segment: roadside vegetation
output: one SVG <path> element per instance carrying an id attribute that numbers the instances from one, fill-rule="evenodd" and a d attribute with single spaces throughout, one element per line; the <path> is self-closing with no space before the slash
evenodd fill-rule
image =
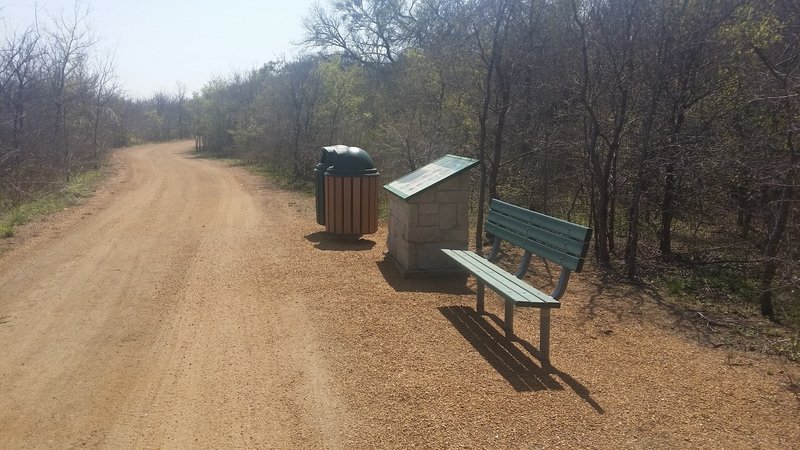
<path id="1" fill-rule="evenodd" d="M 89 196 L 101 176 L 101 172 L 96 170 L 82 172 L 72 178 L 60 188 L 40 195 L 33 195 L 27 200 L 5 210 L 0 210 L 0 238 L 6 238 L 13 237 L 17 226 L 23 225 L 48 214 L 64 209 Z"/>
<path id="2" fill-rule="evenodd" d="M 96 41 L 89 26 L 87 14 L 76 7 L 75 11 L 48 16 L 47 20 L 21 29 L 6 28 L 0 48 L 0 239 L 14 236 L 14 228 L 44 214 L 62 209 L 90 191 L 111 148 L 125 143 L 126 132 L 121 125 L 119 112 L 124 101 L 114 75 L 112 59 L 96 52 Z"/>

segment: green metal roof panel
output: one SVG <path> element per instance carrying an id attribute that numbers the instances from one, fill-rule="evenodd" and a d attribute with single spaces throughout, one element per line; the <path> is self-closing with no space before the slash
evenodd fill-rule
<path id="1" fill-rule="evenodd" d="M 449 154 L 437 160 L 383 186 L 388 191 L 406 200 L 434 186 L 439 184 L 456 175 L 477 165 L 480 161 L 473 159 Z"/>

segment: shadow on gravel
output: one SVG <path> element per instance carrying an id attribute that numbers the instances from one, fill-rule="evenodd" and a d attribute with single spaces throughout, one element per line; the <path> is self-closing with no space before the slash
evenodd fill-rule
<path id="1" fill-rule="evenodd" d="M 536 358 L 541 359 L 539 351 L 529 343 L 516 337 L 512 340 L 507 338 L 471 307 L 461 306 L 446 306 L 438 308 L 441 314 L 450 321 L 462 335 L 509 383 L 518 392 L 549 390 L 563 390 L 564 388 L 554 377 L 558 378 L 593 408 L 598 414 L 605 414 L 604 409 L 592 398 L 588 389 L 569 375 L 546 363 L 541 367 L 534 363 L 529 354 Z M 500 319 L 492 314 L 486 314 L 496 323 L 500 323 Z M 530 354 L 523 352 L 514 342 L 519 343 Z"/>
<path id="2" fill-rule="evenodd" d="M 442 293 L 440 294 L 461 295 L 474 294 L 474 292 L 466 286 L 466 276 L 462 275 L 455 275 L 426 278 L 404 278 L 399 271 L 390 257 L 386 256 L 383 260 L 377 262 L 377 266 L 387 283 L 397 292 Z"/>
<path id="3" fill-rule="evenodd" d="M 602 271 L 594 279 L 590 278 L 586 284 L 591 290 L 586 304 L 580 308 L 584 321 L 592 320 L 598 317 L 605 316 L 613 317 L 620 323 L 631 319 L 650 324 L 655 324 L 666 330 L 678 330 L 709 347 L 716 348 L 724 346 L 746 350 L 754 348 L 767 348 L 770 340 L 768 331 L 772 323 L 759 317 L 752 319 L 735 312 L 726 314 L 704 309 L 701 303 L 698 308 L 694 303 L 683 303 L 665 297 L 653 286 L 640 282 L 631 282 L 615 274 Z M 755 331 L 760 328 L 765 331 Z M 745 334 L 739 331 L 747 330 Z"/>
<path id="4" fill-rule="evenodd" d="M 370 250 L 376 245 L 375 241 L 355 237 L 335 235 L 324 232 L 315 232 L 305 236 L 308 241 L 314 243 L 315 248 L 326 251 L 363 251 Z"/>

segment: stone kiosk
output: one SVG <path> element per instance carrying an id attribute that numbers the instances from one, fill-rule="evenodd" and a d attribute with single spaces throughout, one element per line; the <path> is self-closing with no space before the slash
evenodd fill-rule
<path id="1" fill-rule="evenodd" d="M 470 169 L 480 161 L 453 155 L 447 155 L 384 186 L 388 193 L 390 214 L 387 243 L 388 253 L 404 277 L 441 275 L 463 273 L 461 269 L 441 252 L 441 248 L 466 249 L 468 245 L 469 225 Z"/>

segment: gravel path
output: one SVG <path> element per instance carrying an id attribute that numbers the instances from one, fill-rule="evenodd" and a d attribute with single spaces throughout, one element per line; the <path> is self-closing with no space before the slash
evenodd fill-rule
<path id="1" fill-rule="evenodd" d="M 500 331 L 501 302 L 488 294 L 486 317 L 474 314 L 474 285 L 453 280 L 403 280 L 385 259 L 385 227 L 357 243 L 330 239 L 314 221 L 313 199 L 278 190 L 242 170 L 190 156 L 191 143 L 182 142 L 120 150 L 117 173 L 89 202 L 22 229 L 0 260 L 0 447 L 270 447 L 274 448 L 455 447 L 513 448 L 564 447 L 738 447 L 791 448 L 800 446 L 800 398 L 790 385 L 800 381 L 800 369 L 777 359 L 704 347 L 669 330 L 670 317 L 639 291 L 608 290 L 591 273 L 577 274 L 552 321 L 552 368 L 543 370 L 536 356 L 536 311 L 520 310 L 516 326 L 520 341 L 508 342 Z M 538 270 L 540 284 L 549 282 L 545 270 Z"/>

